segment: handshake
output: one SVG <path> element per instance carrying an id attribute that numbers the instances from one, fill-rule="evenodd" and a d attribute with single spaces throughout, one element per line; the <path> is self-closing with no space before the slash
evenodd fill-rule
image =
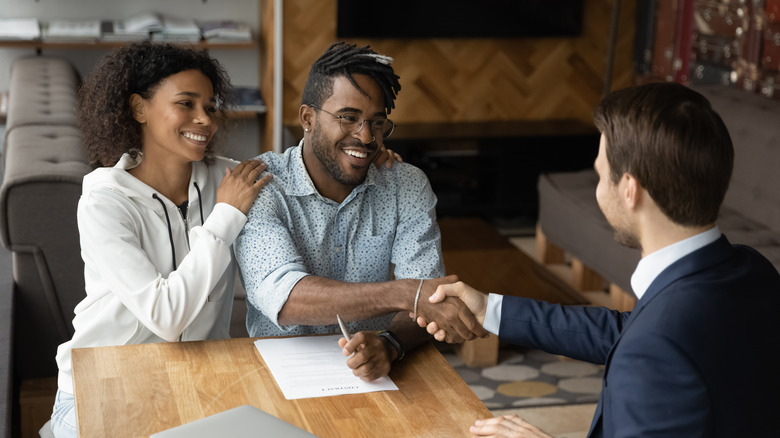
<path id="1" fill-rule="evenodd" d="M 349 357 L 346 364 L 353 369 L 353 374 L 365 381 L 372 381 L 389 373 L 393 361 L 401 359 L 406 351 L 429 339 L 416 325 L 425 328 L 436 340 L 457 343 L 486 337 L 490 334 L 483 327 L 488 296 L 459 281 L 455 275 L 440 278 L 420 280 L 401 280 L 405 287 L 396 289 L 403 294 L 403 298 L 407 306 L 394 314 L 389 330 L 382 333 L 371 331 L 360 331 L 350 336 L 346 328 L 342 323 L 344 337 L 339 340 L 343 355 Z M 410 284 L 415 284 L 417 292 L 411 295 L 411 300 L 408 294 Z M 412 321 L 406 319 L 404 310 L 409 308 L 409 317 Z"/>
<path id="2" fill-rule="evenodd" d="M 488 299 L 488 295 L 477 290 L 458 280 L 456 276 L 449 276 L 438 279 L 422 280 L 420 290 L 415 301 L 415 312 L 410 312 L 409 316 L 421 327 L 425 327 L 428 333 L 434 336 L 436 340 L 451 343 L 459 343 L 477 338 L 485 338 L 490 334 L 483 327 Z"/>

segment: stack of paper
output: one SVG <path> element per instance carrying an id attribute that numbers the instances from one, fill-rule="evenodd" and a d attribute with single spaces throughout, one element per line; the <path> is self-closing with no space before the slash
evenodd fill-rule
<path id="1" fill-rule="evenodd" d="M 162 30 L 162 22 L 159 14 L 150 12 L 134 16 L 123 21 L 125 28 L 127 32 L 139 32 L 143 31 L 150 32 L 158 32 Z"/>
<path id="2" fill-rule="evenodd" d="M 198 42 L 201 38 L 201 30 L 193 19 L 184 19 L 169 17 L 163 17 L 161 32 L 153 34 L 153 39 L 162 41 L 181 42 Z"/>
<path id="3" fill-rule="evenodd" d="M 149 38 L 149 31 L 138 31 L 132 32 L 128 31 L 123 21 L 119 20 L 108 20 L 101 23 L 101 38 L 105 41 L 128 41 L 141 40 Z"/>
<path id="4" fill-rule="evenodd" d="M 148 39 L 152 33 L 159 32 L 162 30 L 162 22 L 158 14 L 154 13 L 145 13 L 123 20 L 104 21 L 101 23 L 102 39 L 106 41 L 131 41 L 135 40 Z"/>
<path id="5" fill-rule="evenodd" d="M 0 40 L 30 40 L 39 39 L 41 36 L 40 26 L 37 18 L 0 18 Z"/>
<path id="6" fill-rule="evenodd" d="M 120 20 L 107 20 L 100 23 L 100 38 L 104 41 L 127 41 L 144 40 L 149 38 L 149 32 L 128 32 L 124 22 Z"/>
<path id="7" fill-rule="evenodd" d="M 101 37 L 101 24 L 99 20 L 53 20 L 42 26 L 42 36 L 44 41 L 79 42 L 95 42 Z"/>
<path id="8" fill-rule="evenodd" d="M 252 31 L 246 23 L 229 20 L 212 20 L 210 21 L 204 21 L 200 23 L 200 28 L 204 38 L 209 42 L 246 42 L 252 40 Z"/>

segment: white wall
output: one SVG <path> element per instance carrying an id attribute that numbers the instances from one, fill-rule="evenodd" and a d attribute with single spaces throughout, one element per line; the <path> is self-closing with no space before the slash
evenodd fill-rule
<path id="1" fill-rule="evenodd" d="M 57 18 L 70 19 L 125 19 L 144 12 L 155 12 L 177 18 L 192 18 L 196 20 L 223 19 L 231 19 L 245 22 L 250 25 L 256 36 L 259 28 L 259 1 L 255 0 L 0 0 L 0 17 L 9 18 L 22 18 L 37 17 L 41 22 Z M 237 86 L 259 86 L 259 49 L 236 49 L 234 50 L 211 50 L 210 53 L 220 61 L 230 75 L 232 83 Z M 232 130 L 237 141 L 231 141 L 230 151 L 235 158 L 254 157 L 259 141 L 258 129 L 251 120 L 246 120 Z M 83 76 L 108 52 L 104 49 L 86 49 L 84 50 L 44 50 L 44 54 L 62 56 L 70 59 Z M 18 57 L 35 55 L 35 49 L 24 49 L 0 47 L 0 90 L 8 89 L 10 64 Z"/>

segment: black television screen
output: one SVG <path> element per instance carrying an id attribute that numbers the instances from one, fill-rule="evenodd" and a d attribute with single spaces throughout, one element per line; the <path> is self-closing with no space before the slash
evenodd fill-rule
<path id="1" fill-rule="evenodd" d="M 341 38 L 439 38 L 526 37 L 578 36 L 582 33 L 583 9 L 583 0 L 404 0 L 381 2 L 361 0 L 337 0 L 337 36 Z"/>

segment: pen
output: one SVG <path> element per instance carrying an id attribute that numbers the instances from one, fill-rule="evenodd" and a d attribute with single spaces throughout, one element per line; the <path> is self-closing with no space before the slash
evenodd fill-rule
<path id="1" fill-rule="evenodd" d="M 338 314 L 337 315 L 337 320 L 343 335 L 346 339 L 346 340 L 350 342 L 351 336 L 345 324 Z"/>

